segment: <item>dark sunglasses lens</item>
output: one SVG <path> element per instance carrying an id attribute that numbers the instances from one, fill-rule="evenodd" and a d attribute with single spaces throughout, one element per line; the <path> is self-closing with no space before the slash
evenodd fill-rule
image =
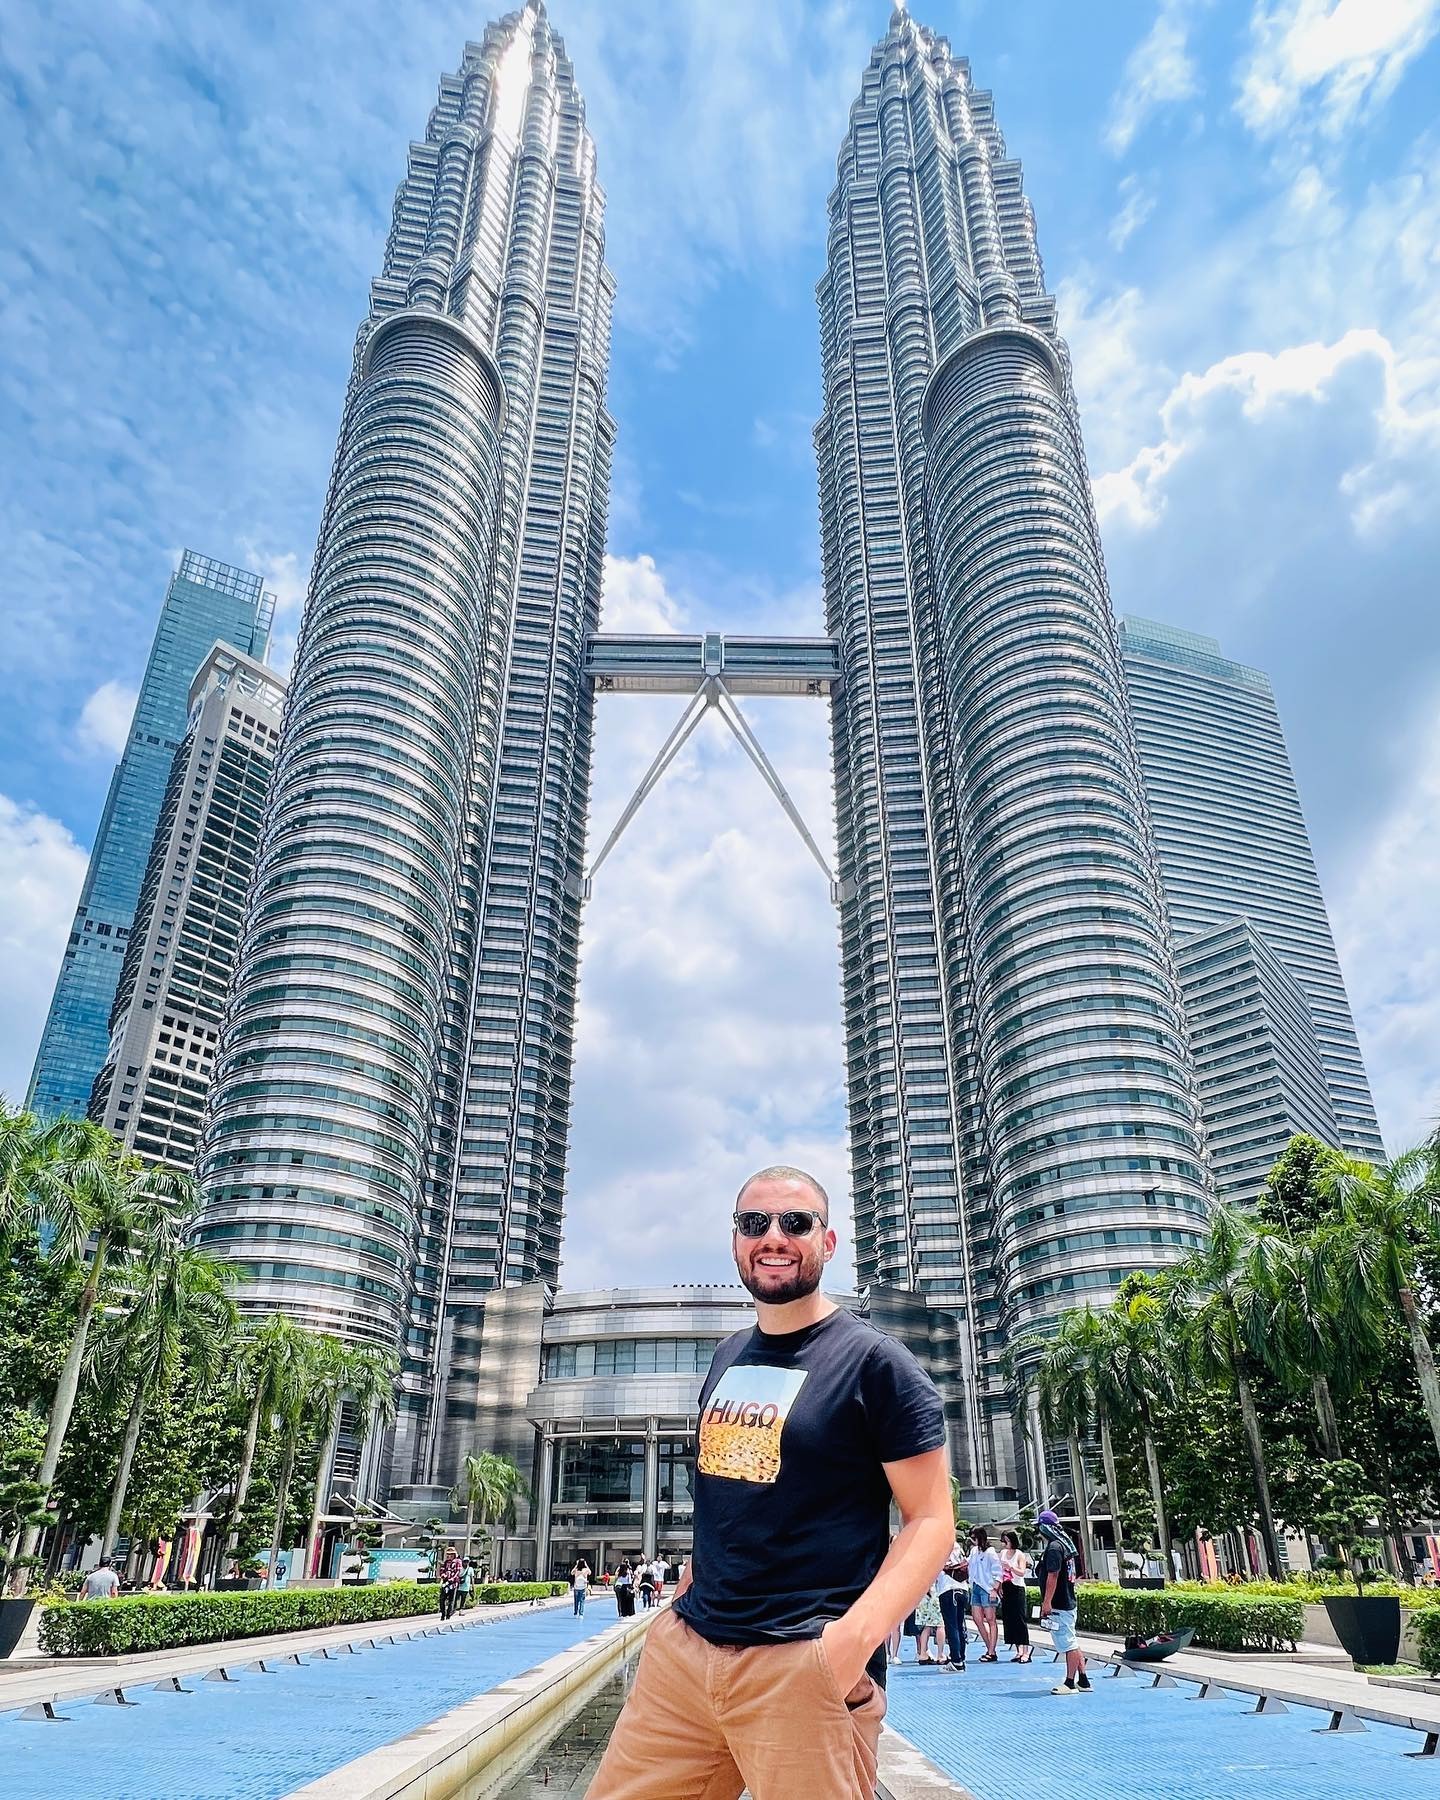
<path id="1" fill-rule="evenodd" d="M 817 1217 L 815 1213 L 799 1210 L 787 1210 L 776 1215 L 755 1211 L 740 1212 L 735 1217 L 736 1228 L 741 1236 L 750 1239 L 760 1239 L 768 1233 L 773 1217 L 783 1235 L 796 1237 L 805 1236 L 812 1230 Z"/>

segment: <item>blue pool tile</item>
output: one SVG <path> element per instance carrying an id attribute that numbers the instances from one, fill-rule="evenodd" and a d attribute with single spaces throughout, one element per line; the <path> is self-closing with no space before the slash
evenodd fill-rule
<path id="1" fill-rule="evenodd" d="M 278 1800 L 297 1787 L 415 1728 L 615 1622 L 614 1608 L 594 1607 L 580 1620 L 567 1607 L 494 1619 L 460 1633 L 404 1642 L 300 1665 L 278 1664 L 276 1673 L 242 1672 L 233 1684 L 204 1682 L 201 1673 L 184 1678 L 190 1694 L 159 1693 L 146 1686 L 124 1690 L 138 1705 L 118 1709 L 79 1699 L 59 1706 L 66 1723 L 43 1723 L 0 1715 L 0 1800 L 265 1800 Z M 215 1663 L 225 1660 L 223 1646 L 215 1646 Z"/>
<path id="2" fill-rule="evenodd" d="M 1068 1699 L 1049 1694 L 1061 1671 L 1039 1648 L 1031 1666 L 972 1665 L 964 1675 L 907 1665 L 889 1670 L 889 1723 L 980 1800 L 1413 1800 L 1440 1800 L 1440 1762 L 1408 1760 L 1404 1753 L 1422 1747 L 1421 1734 L 1378 1725 L 1352 1737 L 1315 1735 L 1329 1715 L 1297 1706 L 1284 1715 L 1255 1715 L 1253 1697 L 1227 1695 L 1223 1700 L 1199 1702 L 1194 1684 L 1152 1690 L 1148 1677 L 1118 1679 L 1093 1671 L 1094 1692 Z"/>

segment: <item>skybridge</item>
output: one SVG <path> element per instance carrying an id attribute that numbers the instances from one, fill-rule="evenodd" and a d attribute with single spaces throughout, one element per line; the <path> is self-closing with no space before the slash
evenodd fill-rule
<path id="1" fill-rule="evenodd" d="M 736 702 L 738 696 L 829 698 L 840 683 L 839 645 L 834 638 L 748 637 L 709 632 L 698 635 L 662 634 L 597 634 L 586 640 L 584 669 L 596 693 L 666 694 L 687 695 L 691 698 L 589 869 L 583 883 L 583 897 L 589 899 L 599 869 L 648 795 L 652 792 L 705 713 L 713 709 L 734 734 L 825 875 L 834 904 L 847 896 Z"/>

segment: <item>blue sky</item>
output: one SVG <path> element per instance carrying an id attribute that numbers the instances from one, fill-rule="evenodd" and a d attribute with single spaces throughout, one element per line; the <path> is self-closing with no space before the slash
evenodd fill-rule
<path id="1" fill-rule="evenodd" d="M 1109 0 L 1102 6 L 939 0 L 913 9 L 970 58 L 1025 173 L 1074 364 L 1117 607 L 1209 631 L 1275 678 L 1388 1141 L 1411 1142 L 1440 1112 L 1440 650 L 1435 571 L 1440 565 L 1440 0 Z M 11 0 L 0 45 L 0 415 L 8 478 L 0 488 L 8 704 L 0 716 L 0 1091 L 22 1091 L 93 830 L 170 567 L 182 545 L 265 570 L 281 597 L 281 657 L 295 630 L 349 359 L 410 137 L 421 134 L 438 78 L 486 23 L 484 4 L 88 5 Z M 619 306 L 609 397 L 620 428 L 607 583 L 609 624 L 820 629 L 811 426 L 819 401 L 812 286 L 822 268 L 825 203 L 848 106 L 889 4 L 846 0 L 554 0 L 597 137 Z M 807 1157 L 845 1192 L 835 921 L 806 854 L 732 745 L 706 734 L 649 804 L 609 864 L 587 915 L 566 1282 L 724 1274 L 715 1201 L 758 1161 Z M 603 702 L 592 820 L 603 833 L 667 728 L 673 705 Z M 828 736 L 821 709 L 771 702 L 755 719 L 818 833 L 829 834 Z"/>

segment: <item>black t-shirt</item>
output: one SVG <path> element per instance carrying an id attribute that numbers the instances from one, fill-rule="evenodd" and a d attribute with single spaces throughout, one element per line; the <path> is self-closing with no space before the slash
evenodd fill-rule
<path id="1" fill-rule="evenodd" d="M 1047 1544 L 1041 1563 L 1041 1586 L 1042 1604 L 1046 1587 L 1052 1573 L 1056 1576 L 1054 1591 L 1049 1604 L 1053 1610 L 1069 1612 L 1076 1609 L 1073 1562 L 1064 1546 L 1055 1540 Z"/>
<path id="2" fill-rule="evenodd" d="M 891 1492 L 882 1465 L 936 1449 L 945 1442 L 942 1406 L 934 1385 L 902 1344 L 839 1308 L 809 1328 L 789 1334 L 766 1334 L 756 1326 L 721 1343 L 702 1388 L 694 1494 L 694 1559 L 691 1587 L 676 1601 L 676 1610 L 699 1635 L 716 1644 L 752 1645 L 818 1637 L 827 1622 L 842 1615 L 868 1586 L 888 1551 Z"/>

